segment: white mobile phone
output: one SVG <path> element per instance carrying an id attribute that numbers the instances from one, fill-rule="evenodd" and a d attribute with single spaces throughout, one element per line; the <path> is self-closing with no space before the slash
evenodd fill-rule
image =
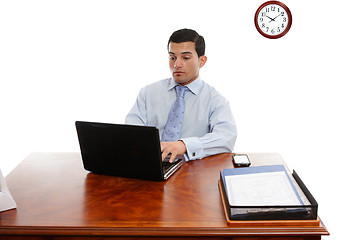
<path id="1" fill-rule="evenodd" d="M 251 165 L 251 163 L 247 155 L 245 154 L 237 154 L 233 155 L 233 160 L 234 166 L 239 167 L 247 167 Z"/>

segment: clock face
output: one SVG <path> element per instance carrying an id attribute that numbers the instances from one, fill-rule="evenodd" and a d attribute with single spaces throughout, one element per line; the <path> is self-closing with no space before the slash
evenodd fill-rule
<path id="1" fill-rule="evenodd" d="M 261 5 L 256 12 L 254 20 L 256 28 L 260 34 L 265 37 L 273 39 L 282 37 L 288 32 L 291 26 L 292 20 L 292 16 L 290 11 L 287 6 L 280 2 L 276 1 L 268 1 Z"/>

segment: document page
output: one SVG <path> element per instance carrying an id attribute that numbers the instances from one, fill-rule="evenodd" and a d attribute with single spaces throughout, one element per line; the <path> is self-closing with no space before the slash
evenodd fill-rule
<path id="1" fill-rule="evenodd" d="M 266 172 L 225 176 L 230 205 L 239 206 L 270 206 L 293 205 L 302 205 L 302 203 L 290 181 L 285 171 L 278 171 L 276 172 Z"/>
<path id="2" fill-rule="evenodd" d="M 15 208 L 16 208 L 16 204 L 9 191 L 7 186 L 6 181 L 0 169 L 0 212 Z"/>

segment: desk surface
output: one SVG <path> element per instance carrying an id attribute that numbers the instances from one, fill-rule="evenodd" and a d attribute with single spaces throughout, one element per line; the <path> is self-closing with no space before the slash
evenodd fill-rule
<path id="1" fill-rule="evenodd" d="M 158 182 L 92 174 L 83 170 L 80 153 L 34 153 L 27 158 L 7 176 L 6 180 L 11 193 L 17 204 L 17 209 L 0 213 L 0 235 L 44 235 L 73 236 L 79 236 L 78 240 L 85 236 L 105 237 L 116 236 L 158 236 L 163 237 L 174 236 L 197 237 L 204 236 L 213 237 L 254 236 L 258 237 L 269 236 L 287 236 L 291 237 L 304 236 L 310 239 L 320 239 L 320 235 L 329 235 L 322 221 L 319 227 L 305 228 L 276 228 L 268 226 L 267 228 L 229 228 L 226 221 L 217 184 L 219 177 L 219 172 L 225 168 L 232 168 L 231 154 L 223 154 L 185 163 L 171 178 L 163 182 Z M 249 154 L 253 165 L 285 163 L 278 154 Z"/>

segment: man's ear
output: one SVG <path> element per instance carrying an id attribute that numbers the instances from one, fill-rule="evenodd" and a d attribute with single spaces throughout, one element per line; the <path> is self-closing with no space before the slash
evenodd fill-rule
<path id="1" fill-rule="evenodd" d="M 207 60 L 207 58 L 204 54 L 203 56 L 200 56 L 199 59 L 199 68 L 202 68 L 205 64 Z"/>

